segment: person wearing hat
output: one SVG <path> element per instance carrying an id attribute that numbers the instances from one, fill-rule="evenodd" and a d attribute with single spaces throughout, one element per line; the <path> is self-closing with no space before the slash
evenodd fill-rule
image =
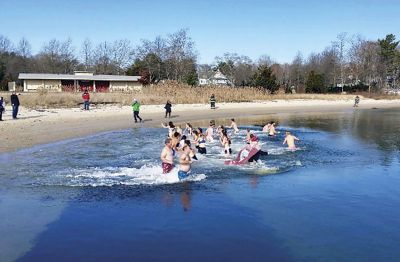
<path id="1" fill-rule="evenodd" d="M 134 99 L 132 104 L 133 114 L 135 122 L 136 124 L 138 121 L 139 118 L 140 122 L 142 122 L 142 118 L 139 116 L 140 104 L 137 100 L 138 99 Z"/>

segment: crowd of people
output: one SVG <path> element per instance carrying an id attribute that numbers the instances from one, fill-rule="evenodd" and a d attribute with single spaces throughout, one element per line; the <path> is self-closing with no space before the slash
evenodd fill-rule
<path id="1" fill-rule="evenodd" d="M 180 126 L 175 126 L 173 122 L 161 123 L 162 127 L 168 129 L 168 134 L 160 156 L 162 164 L 162 169 L 164 174 L 170 173 L 174 167 L 176 158 L 179 165 L 178 172 L 179 179 L 187 178 L 191 169 L 191 164 L 199 158 L 195 154 L 207 155 L 207 146 L 212 145 L 219 144 L 225 156 L 229 159 L 232 154 L 232 141 L 231 137 L 237 135 L 240 131 L 234 119 L 231 119 L 231 125 L 226 127 L 222 125 L 216 127 L 214 121 L 210 121 L 209 126 L 204 131 L 201 127 L 195 128 L 188 122 L 183 130 Z M 224 164 L 233 165 L 240 165 L 255 162 L 259 160 L 260 156 L 269 154 L 262 150 L 259 143 L 259 139 L 252 130 L 247 129 L 246 134 L 245 145 L 238 153 L 236 158 L 232 160 L 226 160 Z M 296 150 L 295 141 L 300 140 L 286 130 L 283 145 L 287 144 L 289 150 Z M 276 123 L 272 121 L 268 123 L 263 127 L 262 132 L 271 137 L 276 137 L 278 133 L 276 130 Z"/>

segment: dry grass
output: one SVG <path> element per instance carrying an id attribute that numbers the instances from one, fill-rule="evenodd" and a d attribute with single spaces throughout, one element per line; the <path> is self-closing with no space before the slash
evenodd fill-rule
<path id="1" fill-rule="evenodd" d="M 142 91 L 138 91 L 130 93 L 91 93 L 91 103 L 98 104 L 107 104 L 130 105 L 135 97 L 143 104 L 165 104 L 166 100 L 171 100 L 173 104 L 185 104 L 208 103 L 210 95 L 214 93 L 218 102 L 243 102 L 277 100 L 308 99 L 331 100 L 341 100 L 354 99 L 354 95 L 328 94 L 276 94 L 272 95 L 260 89 L 248 87 L 242 88 L 236 88 L 212 86 L 200 87 L 193 87 L 170 81 L 162 84 L 144 87 Z M 36 93 L 22 93 L 20 100 L 22 105 L 29 108 L 55 108 L 76 107 L 82 103 L 81 93 L 57 93 L 41 91 Z M 377 99 L 398 99 L 400 96 L 394 96 L 373 94 L 361 94 L 365 97 Z M 5 99 L 9 104 L 10 93 L 0 93 Z"/>

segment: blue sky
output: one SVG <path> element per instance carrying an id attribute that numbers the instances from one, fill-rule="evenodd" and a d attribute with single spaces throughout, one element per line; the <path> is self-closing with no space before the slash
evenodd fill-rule
<path id="1" fill-rule="evenodd" d="M 332 1 L 270 1 L 252 0 L 244 1 L 216 0 L 190 1 L 176 0 L 96 1 L 87 0 L 51 1 L 45 0 L 19 1 L 0 0 L 0 33 L 16 43 L 24 36 L 30 41 L 34 53 L 38 52 L 44 43 L 54 38 L 64 40 L 70 37 L 78 51 L 84 39 L 89 37 L 94 43 L 128 38 L 134 45 L 139 43 L 141 39 L 153 39 L 158 35 L 164 36 L 183 28 L 188 28 L 191 37 L 195 41 L 200 63 L 210 63 L 214 61 L 215 56 L 228 52 L 234 52 L 255 59 L 264 54 L 271 56 L 277 62 L 290 62 L 299 50 L 306 57 L 312 52 L 320 52 L 334 40 L 339 33 L 360 34 L 367 39 L 375 40 L 383 37 L 388 33 L 394 33 L 400 40 L 400 1 L 382 0 L 346 1 L 342 0 Z"/>

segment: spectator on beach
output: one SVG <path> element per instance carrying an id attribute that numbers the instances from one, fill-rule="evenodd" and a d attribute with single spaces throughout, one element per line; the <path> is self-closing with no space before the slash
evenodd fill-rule
<path id="1" fill-rule="evenodd" d="M 359 96 L 357 95 L 355 98 L 355 102 L 353 107 L 358 107 L 360 100 Z"/>
<path id="2" fill-rule="evenodd" d="M 89 110 L 90 100 L 90 96 L 88 90 L 85 90 L 83 94 L 82 93 L 82 97 L 84 102 L 84 110 Z"/>
<path id="3" fill-rule="evenodd" d="M 170 119 L 171 115 L 171 111 L 172 105 L 170 101 L 171 100 L 167 100 L 165 107 L 164 107 L 166 111 L 165 114 L 165 118 L 167 118 L 167 115 Z"/>
<path id="4" fill-rule="evenodd" d="M 2 119 L 2 115 L 5 110 L 5 103 L 3 97 L 1 97 L 0 100 L 0 121 L 4 121 Z"/>
<path id="5" fill-rule="evenodd" d="M 216 101 L 215 96 L 213 93 L 210 98 L 210 101 L 211 109 L 215 109 L 215 105 Z"/>
<path id="6" fill-rule="evenodd" d="M 18 111 L 20 104 L 19 99 L 15 91 L 14 91 L 11 96 L 12 111 L 12 115 L 13 119 L 17 119 Z"/>
<path id="7" fill-rule="evenodd" d="M 139 115 L 140 106 L 141 106 L 139 102 L 138 103 L 137 99 L 134 99 L 132 104 L 133 114 L 135 122 L 136 124 L 138 119 L 139 119 L 141 123 L 142 122 L 142 118 Z"/>

